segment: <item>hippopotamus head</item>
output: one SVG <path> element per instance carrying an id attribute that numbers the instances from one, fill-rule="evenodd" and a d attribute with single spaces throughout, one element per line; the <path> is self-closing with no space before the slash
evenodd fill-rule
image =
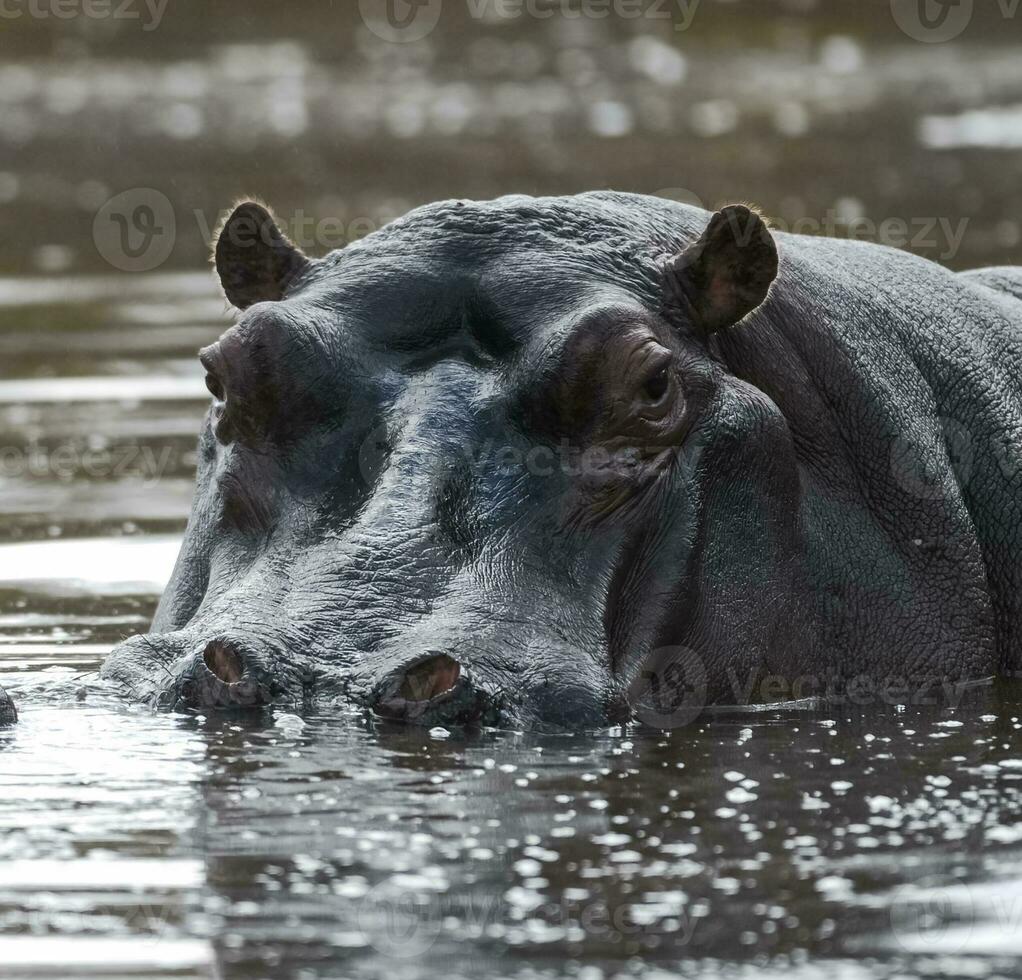
<path id="1" fill-rule="evenodd" d="M 707 632 L 715 592 L 755 590 L 768 571 L 732 576 L 723 555 L 735 533 L 750 539 L 745 556 L 756 566 L 759 528 L 773 518 L 761 496 L 745 493 L 753 474 L 780 466 L 770 404 L 728 372 L 714 352 L 714 336 L 763 304 L 779 267 L 775 242 L 760 218 L 744 206 L 710 213 L 659 199 L 597 192 L 565 199 L 512 198 L 428 205 L 323 260 L 309 259 L 286 239 L 267 210 L 253 202 L 239 205 L 220 232 L 214 258 L 227 298 L 240 311 L 237 322 L 199 356 L 212 397 L 201 435 L 196 495 L 181 554 L 150 633 L 117 647 L 103 672 L 161 704 L 205 709 L 269 705 L 355 708 L 417 723 L 592 727 L 626 718 L 654 652 Z"/>

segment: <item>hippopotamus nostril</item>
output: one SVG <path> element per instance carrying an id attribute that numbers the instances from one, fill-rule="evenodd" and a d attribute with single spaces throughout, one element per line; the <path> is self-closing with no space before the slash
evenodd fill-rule
<path id="1" fill-rule="evenodd" d="M 268 684 L 264 683 L 265 672 L 234 645 L 223 640 L 215 640 L 208 643 L 197 656 L 180 683 L 179 691 L 181 699 L 188 705 L 198 708 L 250 708 L 268 704 L 271 698 Z"/>
<path id="2" fill-rule="evenodd" d="M 445 653 L 419 661 L 390 678 L 383 686 L 375 705 L 376 713 L 384 718 L 422 724 L 470 724 L 478 721 L 483 713 L 486 699 L 465 674 L 460 663 Z"/>
<path id="3" fill-rule="evenodd" d="M 403 699 L 410 702 L 427 702 L 452 690 L 457 686 L 461 675 L 461 667 L 459 663 L 447 655 L 439 655 L 418 663 L 404 673 L 397 693 Z"/>
<path id="4" fill-rule="evenodd" d="M 230 685 L 241 681 L 245 672 L 243 659 L 235 650 L 221 641 L 213 641 L 206 646 L 203 656 L 204 662 L 208 670 L 225 683 Z"/>

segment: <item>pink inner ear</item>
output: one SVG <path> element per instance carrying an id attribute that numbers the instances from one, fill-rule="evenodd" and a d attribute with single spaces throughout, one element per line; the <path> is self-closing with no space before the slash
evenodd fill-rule
<path id="1" fill-rule="evenodd" d="M 727 274 L 721 272 L 711 276 L 707 285 L 704 301 L 707 309 L 712 312 L 714 318 L 725 316 L 734 303 L 733 297 L 734 291 L 734 284 Z M 730 267 L 727 270 L 728 274 L 733 271 Z"/>
<path id="2" fill-rule="evenodd" d="M 440 655 L 417 664 L 405 673 L 398 693 L 400 697 L 408 701 L 427 701 L 446 693 L 456 686 L 460 678 L 461 667 L 459 663 L 446 655 Z"/>

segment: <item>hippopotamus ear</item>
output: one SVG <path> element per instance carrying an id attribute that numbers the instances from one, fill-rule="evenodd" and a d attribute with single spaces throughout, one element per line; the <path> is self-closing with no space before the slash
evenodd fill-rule
<path id="1" fill-rule="evenodd" d="M 731 205 L 714 214 L 700 238 L 668 262 L 665 272 L 665 306 L 682 310 L 704 333 L 709 334 L 735 324 L 755 309 L 765 300 L 778 271 L 778 255 L 775 241 L 763 219 L 754 211 L 744 205 Z"/>
<path id="2" fill-rule="evenodd" d="M 237 206 L 221 228 L 215 247 L 215 265 L 227 299 L 237 308 L 244 309 L 257 302 L 281 300 L 290 282 L 313 263 L 280 230 L 270 212 L 260 204 L 249 201 Z"/>

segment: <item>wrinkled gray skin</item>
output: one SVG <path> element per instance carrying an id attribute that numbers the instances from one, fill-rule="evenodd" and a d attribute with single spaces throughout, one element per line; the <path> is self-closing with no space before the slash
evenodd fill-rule
<path id="1" fill-rule="evenodd" d="M 181 555 L 150 632 L 115 649 L 102 672 L 141 699 L 179 708 L 354 706 L 412 723 L 587 728 L 637 716 L 670 726 L 698 703 L 786 698 L 866 675 L 871 681 L 981 678 L 1018 669 L 1022 598 L 1022 269 L 957 273 L 883 246 L 769 233 L 754 213 L 735 207 L 716 215 L 656 198 L 595 192 L 573 198 L 451 202 L 424 207 L 342 251 L 311 261 L 292 248 L 259 205 L 241 205 L 220 235 L 216 264 L 229 299 L 243 311 L 236 326 L 202 356 L 215 397 L 204 427 L 195 502 Z M 817 687 L 790 686 L 806 674 Z"/>

